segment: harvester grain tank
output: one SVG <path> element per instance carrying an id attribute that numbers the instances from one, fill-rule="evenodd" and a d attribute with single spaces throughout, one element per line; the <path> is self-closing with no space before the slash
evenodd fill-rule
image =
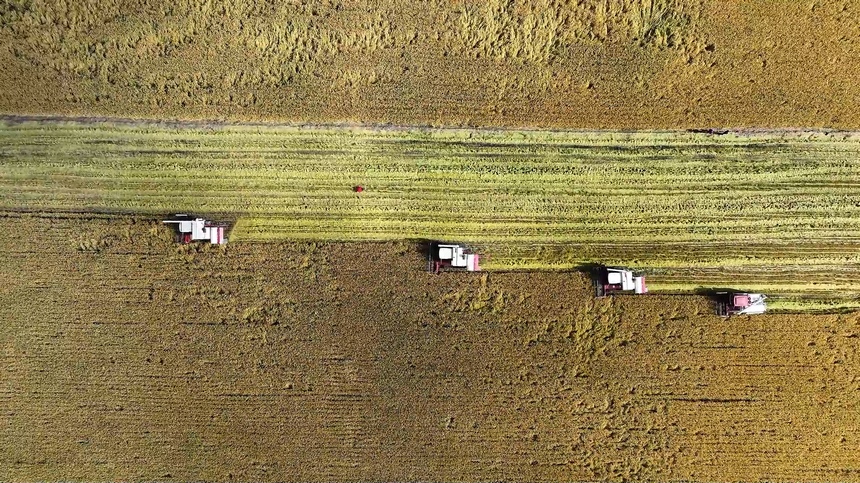
<path id="1" fill-rule="evenodd" d="M 600 266 L 595 269 L 593 274 L 596 287 L 596 293 L 598 297 L 619 293 L 644 294 L 648 292 L 644 275 L 638 275 L 633 271 L 626 268 Z"/>
<path id="2" fill-rule="evenodd" d="M 215 245 L 227 244 L 226 231 L 228 224 L 223 222 L 213 222 L 199 217 L 193 218 L 186 214 L 177 214 L 171 219 L 162 221 L 163 223 L 175 225 L 177 232 L 177 238 L 180 243 L 188 244 L 197 241 L 207 241 Z"/>
<path id="3" fill-rule="evenodd" d="M 438 273 L 444 270 L 448 270 L 467 271 L 471 272 L 480 270 L 479 262 L 480 256 L 463 244 L 436 242 L 429 243 L 428 264 L 428 270 L 434 273 Z"/>
<path id="4" fill-rule="evenodd" d="M 725 317 L 736 315 L 749 315 L 762 314 L 767 311 L 766 299 L 766 295 L 753 293 L 729 292 L 720 292 L 716 294 L 717 300 L 716 309 L 718 315 Z"/>

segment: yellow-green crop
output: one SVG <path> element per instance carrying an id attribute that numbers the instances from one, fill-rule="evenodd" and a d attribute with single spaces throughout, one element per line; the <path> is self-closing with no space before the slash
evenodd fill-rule
<path id="1" fill-rule="evenodd" d="M 233 242 L 297 239 L 334 240 L 448 239 L 473 243 L 489 256 L 484 265 L 489 269 L 571 269 L 594 262 L 634 266 L 649 273 L 654 289 L 670 292 L 725 287 L 840 299 L 860 296 L 860 141 L 848 134 L 731 134 L 722 136 L 676 132 L 576 132 L 274 127 L 252 126 L 168 127 L 156 125 L 90 125 L 67 123 L 7 123 L 0 128 L 0 208 L 11 210 L 130 212 L 157 215 L 188 211 L 237 219 L 231 238 Z M 353 193 L 353 185 L 364 185 L 364 193 Z"/>

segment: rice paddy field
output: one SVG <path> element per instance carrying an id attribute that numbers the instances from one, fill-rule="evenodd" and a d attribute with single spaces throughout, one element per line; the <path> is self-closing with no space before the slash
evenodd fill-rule
<path id="1" fill-rule="evenodd" d="M 860 81 L 860 0 L 289 0 L 0 0 L 0 481 L 332 482 L 361 481 L 687 482 L 860 482 Z M 482 255 L 483 272 L 430 274 L 423 249 L 429 239 L 467 243 Z M 183 211 L 230 223 L 228 245 L 179 244 L 162 219 Z M 597 297 L 586 270 L 596 263 L 631 267 L 647 275 L 649 295 Z M 725 290 L 768 293 L 768 314 L 722 318 L 715 315 L 713 292 Z"/>
<path id="2" fill-rule="evenodd" d="M 0 130 L 0 209 L 42 212 L 132 213 L 156 219 L 174 212 L 197 212 L 234 221 L 231 242 L 320 241 L 454 240 L 470 243 L 486 255 L 484 269 L 495 271 L 526 270 L 575 270 L 591 263 L 631 266 L 646 272 L 652 291 L 679 294 L 725 287 L 777 295 L 773 308 L 835 311 L 860 304 L 860 190 L 860 139 L 849 133 L 798 132 L 794 133 L 745 132 L 718 134 L 683 132 L 578 132 L 339 128 L 186 126 L 8 122 Z"/>
<path id="3" fill-rule="evenodd" d="M 0 213 L 0 443 L 0 480 L 15 481 L 794 481 L 860 482 L 859 314 L 771 314 L 721 319 L 706 297 L 693 295 L 618 296 L 598 299 L 584 274 L 567 272 L 426 273 L 422 256 L 410 242 L 275 242 L 180 246 L 166 225 L 136 216 Z"/>
<path id="4" fill-rule="evenodd" d="M 583 1 L 543 0 L 326 0 L 273 2 L 258 0 L 88 0 L 84 1 L 4 0 L 0 7 L 0 113 L 249 121 L 343 122 L 435 125 L 581 128 L 804 127 L 860 128 L 856 74 L 859 67 L 860 3 L 856 0 L 800 1 L 770 0 L 601 0 Z"/>

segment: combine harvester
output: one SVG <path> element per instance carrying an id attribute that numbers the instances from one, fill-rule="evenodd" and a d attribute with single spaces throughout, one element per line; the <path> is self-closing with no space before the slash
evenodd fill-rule
<path id="1" fill-rule="evenodd" d="M 176 214 L 172 219 L 164 220 L 163 223 L 176 225 L 177 235 L 177 241 L 184 244 L 188 244 L 197 241 L 207 241 L 215 245 L 221 245 L 226 244 L 228 240 L 225 235 L 228 224 L 221 222 L 212 222 L 200 217 L 194 218 L 186 214 Z"/>
<path id="2" fill-rule="evenodd" d="M 467 271 L 471 272 L 480 271 L 479 261 L 480 256 L 463 244 L 436 242 L 430 242 L 428 252 L 428 271 L 438 274 L 443 271 Z"/>
<path id="3" fill-rule="evenodd" d="M 631 270 L 619 267 L 614 267 L 598 266 L 593 273 L 593 279 L 596 289 L 596 293 L 597 297 L 602 297 L 614 294 L 644 294 L 648 292 L 645 282 L 645 275 L 637 275 Z"/>
<path id="4" fill-rule="evenodd" d="M 717 314 L 723 317 L 728 317 L 734 315 L 751 315 L 762 314 L 767 311 L 767 306 L 765 302 L 767 298 L 764 294 L 733 292 L 719 292 L 715 294 L 716 301 Z"/>

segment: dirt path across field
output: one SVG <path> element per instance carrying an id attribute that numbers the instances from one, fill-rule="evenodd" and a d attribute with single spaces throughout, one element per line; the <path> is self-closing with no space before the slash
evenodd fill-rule
<path id="1" fill-rule="evenodd" d="M 724 320 L 712 315 L 706 298 L 663 296 L 593 299 L 587 279 L 576 273 L 426 274 L 421 257 L 410 244 L 235 244 L 224 247 L 175 247 L 166 228 L 143 220 L 7 214 L 0 218 L 0 361 L 0 479 L 18 481 L 71 480 L 241 480 L 245 481 L 460 480 L 580 481 L 585 480 L 860 481 L 860 359 L 860 317 L 856 315 L 743 317 Z"/>
<path id="2" fill-rule="evenodd" d="M 210 129 L 245 127 L 250 128 L 292 127 L 310 130 L 347 129 L 365 129 L 377 131 L 440 131 L 465 132 L 476 131 L 488 133 L 523 132 L 533 131 L 550 133 L 559 132 L 568 132 L 572 129 L 554 128 L 516 127 L 501 128 L 497 127 L 479 127 L 435 126 L 427 124 L 406 124 L 342 122 L 310 123 L 283 120 L 279 121 L 231 121 L 220 119 L 197 119 L 130 117 L 89 116 L 79 115 L 42 115 L 8 114 L 0 114 L 0 122 L 11 124 L 34 123 L 66 123 L 98 125 L 131 126 L 150 126 L 162 128 L 187 129 Z M 810 136 L 836 136 L 841 139 L 854 139 L 860 136 L 860 131 L 856 130 L 832 128 L 797 127 L 793 128 L 785 127 L 774 128 L 768 127 L 743 127 L 731 128 L 711 127 L 713 128 L 667 129 L 642 129 L 643 132 L 687 132 L 721 136 L 725 135 L 772 136 L 790 138 L 802 138 Z M 591 132 L 599 133 L 612 131 L 612 129 L 599 129 L 577 128 L 572 131 L 584 133 Z"/>

